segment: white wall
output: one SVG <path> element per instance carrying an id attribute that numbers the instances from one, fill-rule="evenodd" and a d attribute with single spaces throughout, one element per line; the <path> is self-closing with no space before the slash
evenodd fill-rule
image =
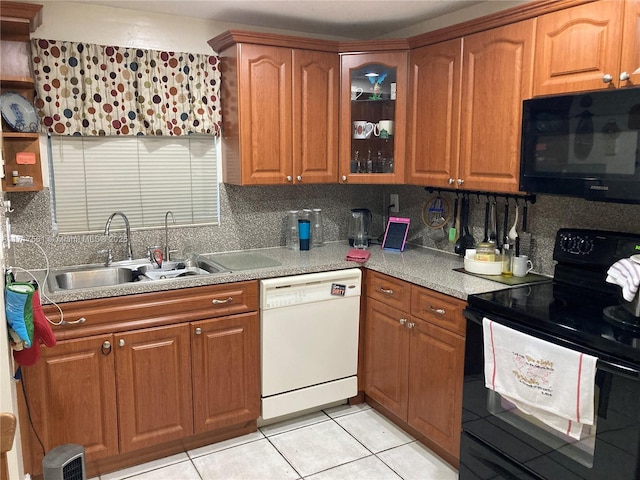
<path id="1" fill-rule="evenodd" d="M 477 18 L 532 1 L 533 0 L 484 0 L 470 7 L 426 21 L 418 23 L 409 27 L 396 31 L 384 36 L 383 38 L 406 38 L 460 23 L 464 22 L 470 19 Z"/>
<path id="2" fill-rule="evenodd" d="M 298 32 L 239 24 L 129 10 L 125 8 L 117 8 L 53 0 L 31 2 L 43 4 L 43 23 L 31 36 L 37 38 L 56 40 L 78 41 L 101 44 L 195 53 L 210 54 L 212 50 L 207 43 L 211 38 L 230 29 L 252 30 L 293 35 L 305 35 Z M 329 39 L 337 37 L 328 36 L 309 35 Z"/>

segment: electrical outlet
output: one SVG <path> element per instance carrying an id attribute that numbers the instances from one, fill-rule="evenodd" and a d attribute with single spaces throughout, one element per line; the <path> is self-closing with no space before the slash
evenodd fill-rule
<path id="1" fill-rule="evenodd" d="M 390 208 L 390 212 L 395 213 L 399 213 L 399 195 L 397 194 L 390 194 L 390 205 L 392 205 Z"/>

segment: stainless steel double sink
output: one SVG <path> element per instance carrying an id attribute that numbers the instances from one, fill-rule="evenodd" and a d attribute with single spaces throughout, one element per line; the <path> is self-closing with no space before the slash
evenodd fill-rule
<path id="1" fill-rule="evenodd" d="M 50 292 L 113 286 L 142 281 L 156 281 L 196 275 L 215 275 L 240 270 L 277 266 L 281 264 L 270 258 L 255 252 L 233 252 L 228 253 L 201 255 L 196 253 L 187 263 L 177 262 L 167 262 L 172 268 L 155 268 L 147 258 L 143 259 L 114 262 L 109 266 L 93 264 L 58 268 L 51 271 L 48 276 L 47 285 Z"/>
<path id="2" fill-rule="evenodd" d="M 183 263 L 172 262 L 176 268 L 156 268 L 146 259 L 119 262 L 115 262 L 109 266 L 105 266 L 93 264 L 58 268 L 50 272 L 47 281 L 48 288 L 51 292 L 120 285 L 140 281 L 153 281 L 197 275 L 206 275 L 228 273 L 230 270 L 204 257 L 196 256 L 195 266 L 187 266 Z"/>

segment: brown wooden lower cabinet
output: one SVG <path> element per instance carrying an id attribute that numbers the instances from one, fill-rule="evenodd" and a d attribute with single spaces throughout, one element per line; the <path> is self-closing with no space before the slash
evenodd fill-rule
<path id="1" fill-rule="evenodd" d="M 193 434 L 193 421 L 192 406 L 189 326 L 183 324 L 124 333 L 115 335 L 114 355 L 116 366 L 116 377 L 119 437 L 120 441 L 120 452 L 123 453 L 181 438 Z"/>
<path id="2" fill-rule="evenodd" d="M 410 341 L 409 354 L 409 394 L 407 422 L 457 458 L 459 455 L 460 437 L 462 385 L 464 353 L 464 338 L 416 318 Z"/>
<path id="3" fill-rule="evenodd" d="M 459 459 L 464 348 L 464 319 L 461 313 L 464 302 L 408 283 L 398 283 L 397 279 L 378 274 L 368 276 L 367 287 L 367 304 L 365 320 L 365 392 L 368 398 L 394 420 L 398 420 L 420 435 L 424 442 L 457 468 Z M 405 302 L 400 308 L 394 299 L 403 298 Z M 382 294 L 394 297 L 386 301 Z"/>
<path id="4" fill-rule="evenodd" d="M 260 415 L 260 392 L 259 347 L 260 329 L 258 316 L 256 312 L 235 315 L 192 323 L 191 328 L 194 333 L 192 341 L 193 412 L 195 433 L 206 432 L 254 420 Z"/>
<path id="5" fill-rule="evenodd" d="M 48 450 L 58 445 L 72 443 L 84 445 L 86 459 L 98 459 L 118 454 L 118 426 L 114 355 L 102 353 L 105 342 L 113 343 L 113 335 L 100 335 L 95 337 L 77 339 L 60 342 L 53 348 L 41 348 L 42 356 L 36 366 L 23 368 L 23 379 L 29 411 L 20 410 L 21 429 L 26 472 L 41 474 L 42 448 Z M 26 448 L 25 439 L 33 437 L 34 429 L 44 446 L 39 445 L 37 439 Z M 33 429 L 24 421 L 30 418 L 33 424 Z"/>
<path id="6" fill-rule="evenodd" d="M 157 293 L 62 304 L 62 308 L 67 316 L 86 315 L 84 324 L 53 328 L 59 340 L 54 348 L 42 348 L 42 358 L 35 366 L 23 368 L 23 379 L 26 396 L 21 399 L 20 416 L 25 470 L 37 478 L 42 474 L 42 459 L 45 453 L 58 445 L 69 443 L 83 445 L 89 477 L 215 441 L 257 429 L 256 422 L 260 412 L 259 363 L 259 330 L 257 282 L 242 282 L 237 284 L 185 289 L 181 292 Z M 110 332 L 84 336 L 84 332 L 98 333 L 102 331 Z M 221 296 L 225 302 L 211 302 Z"/>

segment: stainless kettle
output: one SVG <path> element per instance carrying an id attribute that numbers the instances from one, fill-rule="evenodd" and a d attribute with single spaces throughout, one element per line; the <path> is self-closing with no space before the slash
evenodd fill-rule
<path id="1" fill-rule="evenodd" d="M 363 235 L 367 240 L 367 246 L 370 246 L 371 238 L 372 212 L 368 209 L 364 208 L 355 208 L 351 210 L 349 219 L 348 240 L 350 246 L 354 247 L 354 239 L 359 232 L 355 230 L 362 230 Z M 361 216 L 362 221 L 358 221 Z"/>

